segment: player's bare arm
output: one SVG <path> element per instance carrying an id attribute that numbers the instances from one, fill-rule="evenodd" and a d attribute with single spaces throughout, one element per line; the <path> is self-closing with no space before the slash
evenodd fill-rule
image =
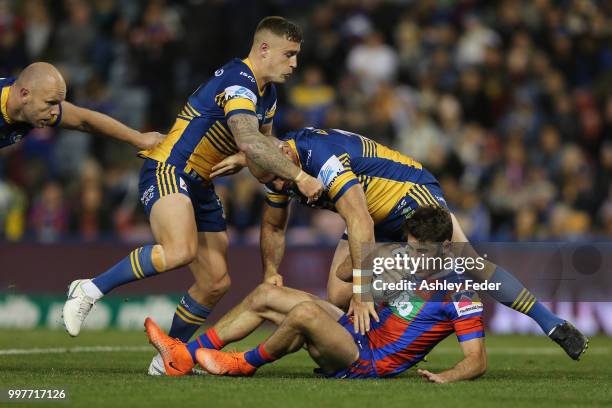
<path id="1" fill-rule="evenodd" d="M 102 113 L 79 107 L 68 102 L 62 102 L 62 118 L 59 126 L 63 128 L 72 129 L 90 133 L 98 134 L 110 137 L 127 142 L 140 149 L 148 150 L 154 147 L 163 140 L 164 136 L 157 132 L 141 133 Z"/>
<path id="2" fill-rule="evenodd" d="M 374 223 L 368 211 L 367 202 L 363 189 L 359 183 L 349 188 L 337 202 L 335 206 L 337 211 L 343 218 L 347 226 L 349 249 L 354 271 L 360 269 L 364 244 L 370 244 L 374 243 Z M 370 329 L 370 315 L 378 322 L 378 316 L 375 311 L 373 302 L 362 302 L 361 293 L 354 293 L 349 309 L 348 314 L 353 314 L 354 318 L 354 326 L 355 332 L 359 331 L 363 334 Z M 367 287 L 369 284 L 364 276 L 353 276 L 353 283 L 354 287 Z"/>
<path id="3" fill-rule="evenodd" d="M 323 186 L 321 182 L 305 173 L 298 167 L 281 154 L 272 138 L 266 136 L 260 132 L 257 120 L 255 116 L 247 114 L 236 114 L 229 118 L 227 122 L 236 140 L 239 149 L 245 153 L 246 157 L 264 170 L 272 173 L 284 179 L 291 180 L 295 182 L 301 192 L 311 201 L 317 200 L 323 191 Z"/>
<path id="4" fill-rule="evenodd" d="M 264 282 L 282 286 L 282 276 L 278 273 L 278 269 L 284 255 L 285 249 L 285 235 L 290 212 L 289 207 L 276 208 L 266 204 L 265 203 L 264 207 L 260 233 L 260 248 L 264 274 Z"/>
<path id="5" fill-rule="evenodd" d="M 487 365 L 487 359 L 484 338 L 475 338 L 477 339 L 468 340 L 460 343 L 464 358 L 451 369 L 438 373 L 433 373 L 427 370 L 420 369 L 416 371 L 420 376 L 431 382 L 438 383 L 446 383 L 464 380 L 469 380 L 477 378 L 485 373 Z"/>

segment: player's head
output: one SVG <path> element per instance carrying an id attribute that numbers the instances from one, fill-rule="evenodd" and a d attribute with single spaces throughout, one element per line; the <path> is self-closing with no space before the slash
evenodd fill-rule
<path id="1" fill-rule="evenodd" d="M 261 20 L 256 29 L 254 36 L 252 48 L 249 57 L 257 60 L 257 66 L 260 71 L 259 75 L 261 75 L 266 82 L 285 82 L 297 66 L 297 54 L 299 53 L 302 39 L 302 33 L 300 28 L 294 23 L 280 16 L 268 16 Z"/>
<path id="2" fill-rule="evenodd" d="M 412 215 L 403 223 L 403 229 L 407 239 L 409 255 L 414 257 L 419 256 L 432 257 L 441 255 L 441 252 L 448 248 L 452 239 L 453 228 L 451 214 L 446 208 L 439 206 L 426 206 L 417 208 Z"/>
<path id="3" fill-rule="evenodd" d="M 270 172 L 267 172 L 247 159 L 249 169 L 252 174 L 260 183 L 265 184 L 275 191 L 279 192 L 288 190 L 294 185 L 293 181 L 283 179 Z M 296 152 L 292 149 L 288 143 L 284 141 L 278 141 L 278 147 L 282 154 L 295 164 L 299 166 L 299 159 Z"/>
<path id="4" fill-rule="evenodd" d="M 59 72 L 53 65 L 42 62 L 38 62 L 30 65 L 23 70 L 17 79 L 14 85 L 16 96 L 11 91 L 11 98 L 17 98 L 17 104 L 20 114 L 24 121 L 35 127 L 44 127 L 54 123 L 60 112 L 60 103 L 65 100 L 66 92 L 66 85 L 62 76 Z"/>

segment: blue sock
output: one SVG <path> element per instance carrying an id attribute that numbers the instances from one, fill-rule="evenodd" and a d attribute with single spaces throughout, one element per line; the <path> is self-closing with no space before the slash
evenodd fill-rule
<path id="1" fill-rule="evenodd" d="M 205 348 L 219 350 L 223 348 L 225 344 L 218 336 L 214 327 L 211 327 L 203 334 L 197 337 L 195 340 L 188 343 L 187 347 L 193 359 L 194 363 L 196 363 L 195 353 L 197 349 L 201 348 Z"/>
<path id="2" fill-rule="evenodd" d="M 499 290 L 488 292 L 494 299 L 507 306 L 534 319 L 548 336 L 554 327 L 564 322 L 564 320 L 555 315 L 537 300 L 537 298 L 533 295 L 524 287 L 520 281 L 507 271 L 498 265 L 489 281 L 495 283 L 500 283 Z"/>
<path id="3" fill-rule="evenodd" d="M 245 360 L 254 367 L 258 367 L 276 360 L 276 358 L 267 353 L 264 347 L 263 343 L 257 347 L 245 353 L 244 356 Z"/>
<path id="4" fill-rule="evenodd" d="M 187 293 L 185 293 L 177 306 L 169 333 L 167 334 L 173 338 L 177 338 L 185 343 L 189 341 L 192 336 L 203 324 L 211 312 L 211 309 L 199 304 Z"/>
<path id="5" fill-rule="evenodd" d="M 133 250 L 129 255 L 114 266 L 105 272 L 93 279 L 92 282 L 102 293 L 106 294 L 117 287 L 136 280 L 155 275 L 158 273 L 153 265 L 151 256 L 153 245 L 149 245 Z"/>

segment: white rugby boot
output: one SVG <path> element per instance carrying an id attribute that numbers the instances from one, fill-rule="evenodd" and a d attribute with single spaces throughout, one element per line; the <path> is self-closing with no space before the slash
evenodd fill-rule
<path id="1" fill-rule="evenodd" d="M 62 317 L 66 331 L 72 336 L 75 337 L 79 335 L 83 323 L 96 301 L 94 298 L 86 295 L 82 287 L 83 283 L 91 281 L 88 279 L 84 279 L 82 280 L 76 280 L 71 283 L 68 290 L 67 299 L 63 307 Z"/>

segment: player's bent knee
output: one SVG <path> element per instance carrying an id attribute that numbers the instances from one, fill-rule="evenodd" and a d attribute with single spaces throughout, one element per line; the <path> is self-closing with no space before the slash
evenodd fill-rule
<path id="1" fill-rule="evenodd" d="M 175 244 L 169 245 L 165 245 L 163 249 L 164 249 L 165 257 L 168 269 L 171 269 L 187 265 L 194 261 L 196 257 L 197 246 L 197 242 L 185 242 Z"/>
<path id="2" fill-rule="evenodd" d="M 300 327 L 307 328 L 317 321 L 322 313 L 326 313 L 315 302 L 311 301 L 306 301 L 300 303 L 293 308 L 289 313 L 287 318 L 291 324 L 295 327 Z"/>
<path id="3" fill-rule="evenodd" d="M 215 281 L 211 282 L 209 286 L 209 292 L 211 296 L 220 297 L 224 295 L 229 289 L 231 285 L 231 279 L 227 273 Z"/>
<path id="4" fill-rule="evenodd" d="M 277 286 L 267 283 L 262 283 L 258 285 L 248 298 L 249 304 L 251 309 L 258 310 L 266 307 L 269 299 L 272 294 L 272 297 Z"/>

